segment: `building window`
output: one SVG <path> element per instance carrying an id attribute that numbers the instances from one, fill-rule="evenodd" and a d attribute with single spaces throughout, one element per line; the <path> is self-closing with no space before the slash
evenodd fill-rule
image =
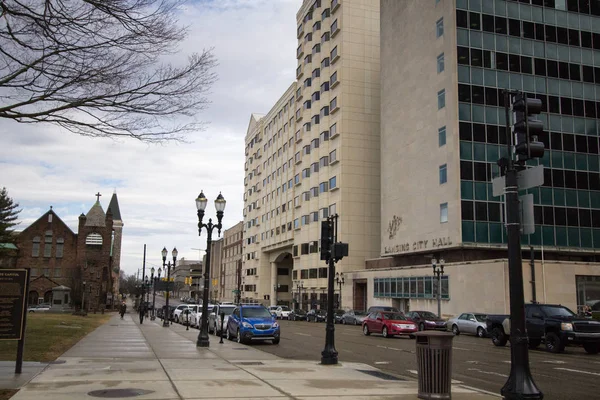
<path id="1" fill-rule="evenodd" d="M 447 164 L 443 164 L 443 165 L 439 167 L 439 183 L 442 184 L 446 183 L 447 181 Z"/>
<path id="2" fill-rule="evenodd" d="M 329 179 L 329 187 L 331 191 L 337 187 L 337 181 L 335 176 Z"/>
<path id="3" fill-rule="evenodd" d="M 430 276 L 416 276 L 411 277 L 387 278 L 374 278 L 373 296 L 379 298 L 383 297 L 400 298 L 426 298 L 433 299 L 437 297 L 437 284 L 438 280 L 434 277 Z M 441 299 L 449 299 L 449 277 L 444 275 L 441 278 Z"/>
<path id="4" fill-rule="evenodd" d="M 335 215 L 336 213 L 336 205 L 335 203 L 329 206 L 329 215 Z"/>
<path id="5" fill-rule="evenodd" d="M 338 108 L 337 103 L 337 96 L 330 101 L 330 112 L 332 112 L 336 110 Z"/>
<path id="6" fill-rule="evenodd" d="M 438 129 L 438 142 L 440 148 L 446 144 L 446 127 L 444 126 Z"/>
<path id="7" fill-rule="evenodd" d="M 337 71 L 335 71 L 330 77 L 330 87 L 334 87 L 338 81 L 337 76 Z"/>
<path id="8" fill-rule="evenodd" d="M 96 233 L 90 233 L 86 238 L 86 245 L 99 245 L 101 246 L 103 242 L 102 240 L 102 236 L 100 234 Z"/>
<path id="9" fill-rule="evenodd" d="M 316 279 L 318 275 L 317 268 L 313 268 L 309 269 L 309 279 Z"/>
<path id="10" fill-rule="evenodd" d="M 39 236 L 37 236 L 33 238 L 32 255 L 32 257 L 39 257 L 40 243 L 41 240 Z"/>
<path id="11" fill-rule="evenodd" d="M 444 31 L 443 22 L 443 18 L 440 18 L 436 23 L 436 38 L 443 36 Z"/>
<path id="12" fill-rule="evenodd" d="M 444 71 L 444 52 L 437 57 L 437 72 L 438 74 Z"/>
<path id="13" fill-rule="evenodd" d="M 337 161 L 337 157 L 336 152 L 337 151 L 336 149 L 329 153 L 329 164 L 331 164 Z"/>
<path id="14" fill-rule="evenodd" d="M 327 278 L 327 276 L 328 268 L 324 267 L 318 269 L 318 277 L 321 278 Z"/>
<path id="15" fill-rule="evenodd" d="M 328 141 L 329 139 L 329 131 L 322 131 L 319 138 L 320 140 L 320 142 Z"/>
<path id="16" fill-rule="evenodd" d="M 322 193 L 327 192 L 329 188 L 328 183 L 329 182 L 321 182 L 319 186 L 319 192 Z"/>
<path id="17" fill-rule="evenodd" d="M 330 63 L 330 59 L 331 58 L 328 57 L 324 58 L 321 62 L 321 69 L 326 68 L 324 67 L 329 67 Z"/>
<path id="18" fill-rule="evenodd" d="M 302 243 L 301 246 L 301 255 L 304 255 L 309 254 L 309 243 Z"/>
<path id="19" fill-rule="evenodd" d="M 306 269 L 300 271 L 301 273 L 301 279 L 308 279 L 308 270 Z"/>
<path id="20" fill-rule="evenodd" d="M 441 109 L 445 107 L 445 89 L 440 90 L 437 95 L 438 103 L 438 109 Z"/>
<path id="21" fill-rule="evenodd" d="M 440 204 L 440 222 L 443 223 L 448 222 L 448 203 L 444 203 Z"/>
<path id="22" fill-rule="evenodd" d="M 52 231 L 46 231 L 45 235 L 44 248 L 44 257 L 49 257 L 51 256 L 52 242 Z"/>
<path id="23" fill-rule="evenodd" d="M 64 238 L 59 238 L 57 239 L 56 250 L 56 258 L 61 258 L 63 257 L 64 247 Z"/>
<path id="24" fill-rule="evenodd" d="M 61 272 L 61 268 L 55 268 L 54 271 L 54 278 L 61 278 L 62 276 Z"/>

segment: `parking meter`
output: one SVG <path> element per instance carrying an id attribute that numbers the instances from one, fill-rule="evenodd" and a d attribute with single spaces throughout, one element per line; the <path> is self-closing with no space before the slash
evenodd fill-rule
<path id="1" fill-rule="evenodd" d="M 218 343 L 223 343 L 223 336 L 224 320 L 224 316 L 225 316 L 224 312 L 221 312 L 220 316 L 221 322 L 221 329 L 220 342 Z"/>

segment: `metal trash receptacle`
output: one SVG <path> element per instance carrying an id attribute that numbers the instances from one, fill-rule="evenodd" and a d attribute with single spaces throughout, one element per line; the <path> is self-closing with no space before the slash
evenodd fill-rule
<path id="1" fill-rule="evenodd" d="M 452 355 L 452 342 L 454 335 L 448 332 L 430 331 L 416 332 L 416 350 L 418 370 L 418 398 L 423 399 L 451 399 L 451 377 Z"/>

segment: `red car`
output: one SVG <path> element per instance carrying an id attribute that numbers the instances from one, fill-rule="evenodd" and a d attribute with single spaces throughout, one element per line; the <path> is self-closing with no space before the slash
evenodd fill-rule
<path id="1" fill-rule="evenodd" d="M 418 331 L 418 327 L 413 322 L 409 320 L 401 313 L 395 312 L 376 311 L 369 314 L 365 319 L 362 325 L 364 335 L 369 335 L 372 333 L 381 333 L 383 337 L 391 337 L 397 335 L 409 335 L 410 338 L 415 338 L 414 333 Z"/>

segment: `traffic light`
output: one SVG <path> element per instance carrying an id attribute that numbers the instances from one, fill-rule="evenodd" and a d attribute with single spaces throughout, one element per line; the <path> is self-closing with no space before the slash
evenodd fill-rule
<path id="1" fill-rule="evenodd" d="M 331 220 L 326 220 L 322 221 L 321 226 L 320 252 L 320 260 L 329 261 L 331 254 L 331 246 L 333 242 L 332 234 L 333 236 Z"/>
<path id="2" fill-rule="evenodd" d="M 515 150 L 518 161 L 525 161 L 534 158 L 541 158 L 544 154 L 544 143 L 539 141 L 538 138 L 543 132 L 544 127 L 542 122 L 535 117 L 542 111 L 542 100 L 531 98 L 527 98 L 526 94 L 521 93 L 515 96 L 512 106 L 515 115 L 513 129 L 515 141 Z"/>
<path id="3" fill-rule="evenodd" d="M 336 262 L 340 260 L 345 256 L 349 256 L 349 247 L 348 243 L 346 243 L 338 242 L 333 245 L 333 257 Z"/>

